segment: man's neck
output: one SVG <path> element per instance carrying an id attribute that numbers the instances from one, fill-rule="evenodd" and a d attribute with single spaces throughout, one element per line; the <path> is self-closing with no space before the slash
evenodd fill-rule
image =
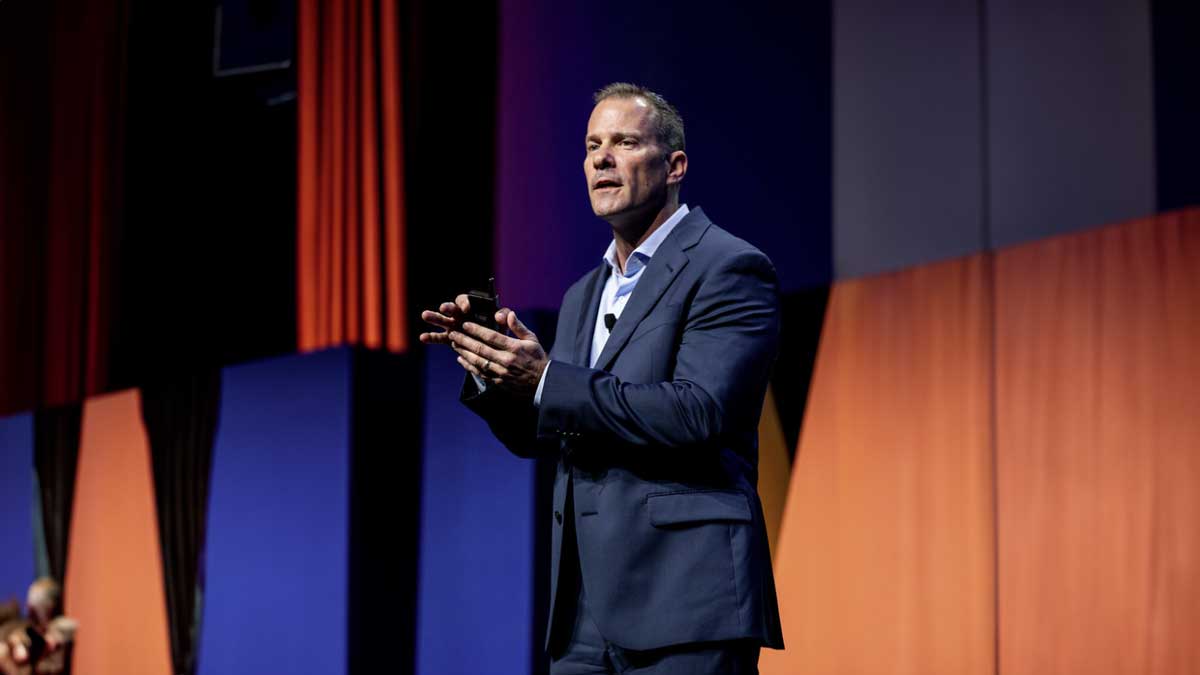
<path id="1" fill-rule="evenodd" d="M 626 262 L 631 254 L 639 246 L 679 209 L 679 202 L 678 197 L 668 199 L 652 218 L 618 228 L 614 226 L 613 231 L 616 248 L 615 252 L 619 270 L 623 275 L 625 268 Z"/>

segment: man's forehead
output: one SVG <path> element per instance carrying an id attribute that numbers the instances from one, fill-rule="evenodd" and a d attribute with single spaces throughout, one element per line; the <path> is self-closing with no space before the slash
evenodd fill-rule
<path id="1" fill-rule="evenodd" d="M 652 113 L 652 109 L 642 97 L 615 97 L 606 99 L 596 105 L 589 119 L 588 128 L 589 134 L 600 131 L 611 131 L 615 130 L 634 131 L 640 130 L 646 126 Z"/>

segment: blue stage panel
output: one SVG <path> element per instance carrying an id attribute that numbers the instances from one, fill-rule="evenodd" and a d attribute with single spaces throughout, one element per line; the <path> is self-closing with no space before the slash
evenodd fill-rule
<path id="1" fill-rule="evenodd" d="M 533 539 L 534 462 L 513 457 L 491 434 L 485 423 L 457 401 L 464 374 L 448 349 L 430 349 L 426 359 L 424 441 L 418 603 L 417 674 L 426 675 L 526 674 L 532 672 L 533 618 Z M 548 526 L 549 516 L 540 523 Z"/>
<path id="2" fill-rule="evenodd" d="M 229 368 L 224 371 L 220 421 L 214 451 L 205 561 L 204 613 L 200 642 L 199 669 L 200 675 L 259 672 L 328 675 L 347 672 L 347 602 L 350 451 L 349 409 L 350 351 L 336 350 Z"/>
<path id="3" fill-rule="evenodd" d="M 0 530 L 0 550 L 5 553 L 0 557 L 0 602 L 13 597 L 23 602 L 26 590 L 35 575 L 32 516 L 33 498 L 33 443 L 33 415 L 30 413 L 0 418 L 0 492 L 0 513 L 5 514 L 5 521 Z"/>

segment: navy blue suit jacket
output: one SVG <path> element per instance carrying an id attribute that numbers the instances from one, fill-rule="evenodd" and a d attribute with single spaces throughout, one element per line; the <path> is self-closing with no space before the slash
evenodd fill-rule
<path id="1" fill-rule="evenodd" d="M 768 544 L 757 489 L 757 427 L 779 336 L 777 278 L 771 262 L 758 249 L 715 226 L 698 207 L 677 225 L 650 260 L 593 369 L 587 363 L 607 266 L 603 264 L 574 284 L 564 296 L 539 408 L 494 389 L 480 394 L 469 377 L 464 383 L 463 401 L 486 420 L 497 437 L 514 453 L 525 458 L 554 453 L 560 458 L 554 493 L 555 513 L 574 512 L 581 570 L 590 610 L 603 636 L 622 648 L 642 650 L 695 642 L 750 638 L 770 647 L 783 648 Z M 552 519 L 552 616 L 557 593 L 563 524 Z M 567 477 L 573 478 L 573 510 L 565 507 Z"/>

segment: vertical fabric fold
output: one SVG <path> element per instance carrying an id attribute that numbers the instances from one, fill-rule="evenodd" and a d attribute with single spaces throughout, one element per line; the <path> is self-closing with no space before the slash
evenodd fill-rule
<path id="1" fill-rule="evenodd" d="M 348 343 L 402 352 L 407 346 L 405 309 L 404 190 L 399 34 L 399 17 L 395 0 L 343 0 L 332 2 L 301 0 L 299 9 L 298 242 L 297 254 L 298 344 L 302 352 Z"/>
<path id="2" fill-rule="evenodd" d="M 34 459 L 40 494 L 41 518 L 50 576 L 61 582 L 65 580 L 80 442 L 82 413 L 82 403 L 38 410 L 34 414 Z"/>
<path id="3" fill-rule="evenodd" d="M 1101 672 L 1113 675 L 1195 673 L 1200 655 L 1194 636 L 1200 632 L 1200 465 L 1200 349 L 1200 208 L 1135 220 L 997 252 L 997 440 L 999 607 L 999 658 L 1004 672 L 1055 675 Z"/>
<path id="4" fill-rule="evenodd" d="M 173 381 L 142 387 L 141 412 L 149 443 L 152 466 L 172 662 L 175 675 L 195 674 L 197 646 L 196 600 L 201 582 L 199 571 L 205 541 L 209 487 L 213 447 L 218 422 L 221 380 L 220 371 L 215 370 Z"/>
<path id="5" fill-rule="evenodd" d="M 888 673 L 918 675 L 994 675 L 995 642 L 992 404 L 991 394 L 992 314 L 989 253 L 833 285 L 774 559 L 786 651 L 763 650 L 761 666 L 764 675 L 800 673 Z"/>
<path id="6" fill-rule="evenodd" d="M 124 135 L 126 111 L 128 0 L 60 0 L 45 10 L 14 9 L 18 27 L 6 26 L 0 37 L 0 98 L 22 101 L 22 105 L 8 106 L 0 133 L 0 170 L 5 184 L 22 193 L 10 201 L 7 192 L 0 201 L 0 277 L 0 318 L 5 328 L 0 344 L 0 377 L 6 385 L 0 393 L 0 412 L 66 404 L 100 392 L 108 386 L 112 310 L 119 225 L 122 216 Z"/>

